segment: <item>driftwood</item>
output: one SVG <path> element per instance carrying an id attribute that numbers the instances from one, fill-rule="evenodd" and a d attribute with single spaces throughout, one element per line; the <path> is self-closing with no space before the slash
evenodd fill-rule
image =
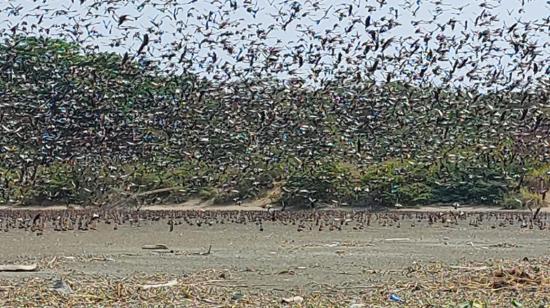
<path id="1" fill-rule="evenodd" d="M 301 304 L 304 300 L 304 298 L 300 296 L 294 296 L 292 297 L 286 298 L 282 298 L 281 303 L 286 304 Z"/>
<path id="2" fill-rule="evenodd" d="M 144 245 L 143 244 L 142 249 L 153 250 L 168 250 L 168 247 L 166 245 L 162 244 L 155 244 L 153 245 Z"/>
<path id="3" fill-rule="evenodd" d="M 0 265 L 0 272 L 4 271 L 5 272 L 21 272 L 34 271 L 38 269 L 38 265 L 37 264 L 23 265 L 9 264 L 7 265 Z"/>
<path id="4" fill-rule="evenodd" d="M 489 267 L 487 266 L 472 267 L 462 266 L 450 266 L 451 269 L 458 269 L 468 271 L 483 271 L 489 269 Z"/>
<path id="5" fill-rule="evenodd" d="M 412 239 L 408 238 L 387 238 L 389 239 L 385 239 L 385 241 L 393 242 L 394 241 L 409 241 Z"/>
<path id="6" fill-rule="evenodd" d="M 193 253 L 193 255 L 199 255 L 204 256 L 209 255 L 211 254 L 211 250 L 212 246 L 211 244 L 206 252 L 201 252 Z"/>
<path id="7" fill-rule="evenodd" d="M 174 279 L 167 282 L 168 283 L 156 284 L 143 285 L 140 287 L 144 290 L 157 288 L 170 287 L 177 285 L 178 282 L 177 279 Z"/>

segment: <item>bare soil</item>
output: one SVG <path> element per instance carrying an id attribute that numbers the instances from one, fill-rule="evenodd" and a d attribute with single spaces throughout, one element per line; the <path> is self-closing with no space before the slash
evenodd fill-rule
<path id="1" fill-rule="evenodd" d="M 240 273 L 242 279 L 255 286 L 280 287 L 302 287 L 313 281 L 363 285 L 367 282 L 388 279 L 381 272 L 398 273 L 415 262 L 443 262 L 449 264 L 459 264 L 465 261 L 485 261 L 489 259 L 518 259 L 546 256 L 550 250 L 550 231 L 533 230 L 514 227 L 492 229 L 489 224 L 476 228 L 466 225 L 452 227 L 416 225 L 412 228 L 410 222 L 402 222 L 400 228 L 393 226 L 373 226 L 361 231 L 354 230 L 350 227 L 341 231 L 328 231 L 308 230 L 298 233 L 295 225 L 283 225 L 276 223 L 264 223 L 262 233 L 256 224 L 224 224 L 204 225 L 200 227 L 184 224 L 176 226 L 174 232 L 170 232 L 166 221 L 154 222 L 144 221 L 138 226 L 122 225 L 114 232 L 113 226 L 100 224 L 97 231 L 45 232 L 40 236 L 21 230 L 0 233 L 1 251 L 0 260 L 4 263 L 23 258 L 43 258 L 85 256 L 108 256 L 112 262 L 68 263 L 63 270 L 77 270 L 87 273 L 105 273 L 122 276 L 135 272 L 153 273 L 162 272 L 177 274 L 194 272 L 212 268 Z M 148 244 L 165 244 L 175 253 L 151 252 L 141 248 Z M 197 254 L 207 251 L 211 244 L 212 248 L 211 254 L 204 256 Z M 55 271 L 41 271 L 39 275 L 56 274 Z"/>
<path id="2" fill-rule="evenodd" d="M 352 292 L 372 286 L 390 286 L 395 282 L 415 282 L 416 276 L 410 274 L 410 269 L 420 265 L 427 266 L 437 264 L 444 267 L 481 265 L 499 261 L 516 262 L 545 258 L 550 250 L 550 230 L 521 228 L 517 225 L 497 227 L 488 222 L 477 227 L 470 226 L 467 220 L 448 226 L 441 224 L 430 226 L 424 221 L 420 223 L 412 219 L 406 219 L 397 224 L 384 225 L 375 222 L 363 230 L 355 230 L 353 221 L 341 231 L 319 231 L 315 227 L 298 232 L 296 225 L 265 221 L 261 232 L 255 223 L 241 224 L 232 223 L 192 226 L 186 224 L 176 225 L 171 233 L 167 221 L 141 221 L 139 226 L 121 225 L 115 231 L 112 225 L 100 223 L 97 230 L 57 232 L 48 229 L 40 237 L 28 231 L 14 229 L 0 233 L 0 264 L 26 264 L 37 262 L 41 265 L 37 272 L 0 272 L 0 296 L 4 285 L 38 278 L 47 283 L 59 277 L 85 277 L 98 275 L 120 280 L 137 275 L 162 275 L 168 277 L 185 277 L 206 271 L 214 271 L 221 282 L 233 292 L 279 292 L 283 295 L 296 294 L 309 295 L 324 291 L 327 286 Z M 143 245 L 165 244 L 168 250 L 145 250 Z M 169 209 L 174 207 L 164 206 L 152 209 Z M 479 211 L 478 207 L 464 211 Z M 550 298 L 550 290 L 542 290 L 547 293 Z"/>

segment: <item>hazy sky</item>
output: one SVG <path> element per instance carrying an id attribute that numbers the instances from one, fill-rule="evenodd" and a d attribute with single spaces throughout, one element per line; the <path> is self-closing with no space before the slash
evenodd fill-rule
<path id="1" fill-rule="evenodd" d="M 334 1 L 328 0 L 310 1 L 280 1 L 222 0 L 214 1 L 192 0 L 122 1 L 116 0 L 95 2 L 88 0 L 75 0 L 73 4 L 67 0 L 8 0 L 0 15 L 0 33 L 11 34 L 10 29 L 17 24 L 19 33 L 24 29 L 36 33 L 42 28 L 42 35 L 47 28 L 49 35 L 61 35 L 71 39 L 80 39 L 102 51 L 109 50 L 132 53 L 137 50 L 147 29 L 152 27 L 154 31 L 150 35 L 152 41 L 147 50 L 152 57 L 168 54 L 174 45 L 189 46 L 189 58 L 196 60 L 195 70 L 206 71 L 206 60 L 212 51 L 217 50 L 219 59 L 235 65 L 235 57 L 251 49 L 260 54 L 267 54 L 271 48 L 288 49 L 302 43 L 305 49 L 313 42 L 318 41 L 310 32 L 339 38 L 342 48 L 358 40 L 367 40 L 368 34 L 363 25 L 353 20 L 363 21 L 370 15 L 373 24 L 384 25 L 392 18 L 396 24 L 392 29 L 380 34 L 381 39 L 393 38 L 399 45 L 422 37 L 424 33 L 434 30 L 448 37 L 462 38 L 465 33 L 487 29 L 507 28 L 518 21 L 544 24 L 550 13 L 550 1 L 544 0 L 460 1 L 452 0 L 430 1 L 421 0 L 403 1 L 386 0 L 386 4 L 382 6 L 376 0 Z M 547 67 L 550 54 L 550 29 L 545 33 L 530 33 L 532 39 L 540 48 L 543 66 Z M 223 32 L 231 32 L 225 38 L 225 44 L 230 46 L 234 52 L 231 56 L 217 44 L 214 48 L 209 48 L 208 38 L 218 38 Z M 490 24 L 474 26 L 475 19 L 485 10 L 498 18 Z M 283 30 L 282 25 L 294 9 L 299 15 Z M 352 17 L 337 18 L 340 13 L 347 13 L 350 3 L 353 7 Z M 128 14 L 130 18 L 119 27 L 117 23 L 119 16 Z M 258 31 L 270 31 L 261 42 L 257 39 Z M 229 24 L 224 29 L 218 29 L 217 25 L 225 21 Z M 457 21 L 454 30 L 447 24 L 451 20 Z M 322 60 L 327 62 L 334 61 L 334 56 L 327 56 Z M 42 23 L 36 28 L 31 28 L 39 19 Z M 109 46 L 118 39 L 119 46 Z M 80 34 L 70 34 L 71 30 L 80 31 Z M 481 59 L 488 62 L 496 59 Z M 179 54 L 171 60 L 177 61 Z M 440 27 L 446 24 L 445 31 Z M 400 46 L 394 46 L 394 51 Z"/>
<path id="2" fill-rule="evenodd" d="M 354 7 L 353 15 L 359 17 L 371 15 L 374 21 L 378 17 L 387 16 L 394 8 L 398 10 L 398 21 L 402 25 L 394 29 L 393 33 L 402 36 L 411 35 L 415 27 L 410 23 L 415 20 L 430 20 L 439 9 L 441 14 L 437 17 L 436 22 L 442 23 L 451 18 L 461 21 L 472 21 L 485 9 L 497 16 L 503 24 L 510 25 L 517 21 L 535 21 L 550 17 L 550 0 L 512 0 L 490 1 L 466 0 L 461 1 L 449 0 L 432 1 L 420 0 L 403 1 L 399 0 L 386 0 L 386 5 L 380 7 L 377 1 L 371 0 L 341 1 L 342 0 L 292 1 L 286 0 L 260 1 L 234 0 L 238 6 L 237 10 L 230 9 L 230 0 L 207 1 L 203 0 L 122 0 L 96 1 L 84 0 L 82 5 L 79 0 L 4 0 L 5 5 L 0 13 L 0 29 L 5 30 L 24 21 L 30 24 L 35 23 L 43 13 L 42 26 L 51 28 L 66 23 L 72 25 L 78 22 L 83 25 L 89 22 L 95 22 L 94 29 L 105 34 L 112 23 L 115 29 L 110 37 L 114 37 L 122 31 L 117 31 L 116 22 L 117 16 L 127 14 L 138 19 L 128 21 L 123 25 L 144 29 L 151 26 L 151 20 L 159 22 L 166 15 L 174 15 L 174 8 L 178 7 L 176 17 L 188 25 L 197 22 L 197 16 L 211 12 L 218 12 L 217 5 L 222 2 L 225 9 L 230 10 L 228 20 L 240 20 L 240 25 L 252 25 L 258 23 L 265 27 L 275 23 L 279 8 L 288 11 L 295 3 L 301 7 L 300 13 L 311 12 L 306 16 L 290 24 L 286 31 L 276 29 L 270 33 L 272 37 L 287 40 L 295 38 L 294 31 L 301 29 L 297 25 L 311 26 L 316 30 L 323 30 L 329 28 L 338 21 L 334 14 L 337 9 L 346 7 L 352 3 Z M 163 30 L 167 32 L 175 28 L 175 21 L 164 18 L 162 25 Z M 92 11 L 102 15 L 87 20 L 86 12 L 92 7 L 98 8 Z M 312 20 L 322 17 L 329 8 L 327 18 L 318 24 Z M 258 9 L 248 13 L 244 5 Z M 465 7 L 459 14 L 451 8 Z M 318 10 L 314 12 L 312 3 L 317 3 Z M 61 11 L 69 11 L 69 15 L 63 15 Z M 483 3 L 487 3 L 486 7 L 479 7 Z M 375 11 L 368 11 L 369 5 Z M 138 41 L 131 46 L 137 47 Z M 110 11 L 105 10 L 110 7 L 114 9 Z M 187 17 L 189 11 L 193 16 Z"/>

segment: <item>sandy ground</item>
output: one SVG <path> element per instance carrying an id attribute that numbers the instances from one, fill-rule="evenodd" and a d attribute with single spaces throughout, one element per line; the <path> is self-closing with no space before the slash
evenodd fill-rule
<path id="1" fill-rule="evenodd" d="M 263 204 L 247 204 L 243 206 L 215 206 L 208 202 L 192 201 L 184 204 L 143 207 L 140 212 L 154 211 L 181 210 L 197 213 L 214 210 L 225 219 L 225 223 L 190 225 L 180 220 L 171 233 L 167 218 L 156 221 L 142 220 L 139 225 L 126 223 L 117 227 L 100 220 L 96 230 L 55 232 L 49 224 L 41 235 L 22 229 L 0 230 L 0 264 L 39 264 L 38 270 L 31 272 L 0 272 L 0 307 L 32 307 L 59 306 L 63 303 L 79 306 L 137 306 L 144 303 L 178 304 L 193 307 L 281 307 L 281 298 L 300 294 L 310 307 L 351 307 L 356 302 L 368 303 L 364 307 L 413 307 L 426 306 L 426 300 L 431 299 L 433 308 L 450 303 L 456 304 L 473 298 L 482 298 L 497 307 L 516 297 L 528 304 L 550 303 L 550 258 L 550 228 L 520 228 L 518 217 L 531 217 L 528 210 L 511 212 L 480 207 L 461 207 L 458 211 L 450 207 L 433 207 L 398 209 L 393 210 L 401 219 L 399 223 L 386 219 L 374 220 L 368 227 L 352 220 L 339 231 L 320 230 L 312 221 L 304 221 L 305 228 L 298 229 L 299 223 L 264 220 L 262 232 L 254 221 L 245 224 L 229 222 L 237 215 L 226 210 L 267 212 Z M 500 263 L 512 268 L 523 263 L 530 267 L 529 277 L 529 282 L 520 282 L 523 289 L 519 292 L 513 284 L 495 293 L 493 279 L 499 279 Z M 413 217 L 418 213 L 449 212 L 458 213 L 462 211 L 468 218 L 453 224 L 438 222 L 430 226 L 425 218 L 421 222 Z M 139 291 L 140 285 L 149 281 L 165 282 L 178 278 L 178 288 L 159 291 Z M 60 277 L 69 281 L 75 290 L 75 294 L 62 296 L 50 289 Z M 328 221 L 350 217 L 352 208 L 341 212 L 327 212 L 323 214 Z M 517 217 L 513 225 L 494 220 L 489 212 Z M 407 303 L 386 302 L 390 291 L 409 298 Z M 169 249 L 157 250 L 142 249 L 144 245 L 165 244 Z M 550 227 L 548 208 L 538 217 Z M 483 213 L 485 220 L 476 227 L 469 224 Z M 235 294 L 246 294 L 248 300 L 234 300 Z M 290 212 L 290 216 L 303 217 L 306 212 Z M 66 206 L 57 206 L 47 210 L 64 210 Z M 41 210 L 45 208 L 18 208 L 18 210 Z M 127 286 L 124 292 L 112 287 L 116 286 Z M 90 301 L 99 292 L 103 298 Z M 470 289 L 472 279 L 478 287 Z M 195 296 L 187 295 L 195 287 Z"/>
<path id="2" fill-rule="evenodd" d="M 47 227 L 41 235 L 19 228 L 0 232 L 0 264 L 38 264 L 38 270 L 31 272 L 0 272 L 0 307 L 59 307 L 65 305 L 82 307 L 164 305 L 199 307 L 429 307 L 455 306 L 468 300 L 479 299 L 501 308 L 515 298 L 530 307 L 549 304 L 550 292 L 550 228 L 521 228 L 518 222 L 499 226 L 495 220 L 486 220 L 477 227 L 470 226 L 471 219 L 460 220 L 458 225 L 438 222 L 430 226 L 425 219 L 420 222 L 411 214 L 404 214 L 399 224 L 386 219 L 377 219 L 361 230 L 357 221 L 351 221 L 340 231 L 319 230 L 312 221 L 306 221 L 304 230 L 298 231 L 299 223 L 264 220 L 262 232 L 256 223 L 250 222 L 246 224 L 229 222 L 236 213 L 214 212 L 225 217 L 225 223 L 204 223 L 200 226 L 184 223 L 176 225 L 171 233 L 167 219 L 156 221 L 142 220 L 139 225 L 125 223 L 114 230 L 114 226 L 100 221 L 96 230 L 59 232 Z M 166 283 L 174 280 L 175 286 L 148 290 L 143 289 L 144 284 Z M 55 288 L 60 278 L 73 289 L 67 294 L 59 293 Z M 327 212 L 323 214 L 328 221 L 344 217 L 350 213 Z M 165 244 L 169 249 L 155 250 L 142 249 L 144 245 Z M 298 296 L 303 303 L 282 304 L 281 299 Z M 407 299 L 404 303 L 393 302 L 388 299 L 393 292 Z M 550 215 L 545 213 L 541 218 L 550 225 Z M 293 211 L 292 217 L 305 214 Z M 479 212 L 480 208 L 464 209 Z M 198 204 L 194 210 L 204 210 Z"/>
<path id="3" fill-rule="evenodd" d="M 251 200 L 244 202 L 240 205 L 231 204 L 221 205 L 214 204 L 212 200 L 191 199 L 183 203 L 175 204 L 145 205 L 139 208 L 143 210 L 206 210 L 227 211 L 246 210 L 250 211 L 265 210 L 268 208 L 277 209 L 280 207 L 273 205 L 270 198 L 267 197 L 255 200 Z M 482 206 L 462 205 L 458 210 L 466 212 L 492 212 L 496 211 L 511 212 L 523 212 L 527 213 L 531 211 L 526 208 L 520 209 L 508 210 L 495 206 Z M 395 208 L 389 208 L 389 210 L 421 212 L 436 212 L 453 210 L 452 205 L 441 205 L 439 206 L 428 206 Z M 69 207 L 65 205 L 51 205 L 49 206 L 0 206 L 0 210 L 42 210 L 46 209 L 53 210 L 63 210 Z M 370 207 L 337 207 L 326 205 L 319 205 L 318 210 L 336 209 L 344 211 L 379 210 L 388 210 L 388 208 L 384 208 L 378 209 Z M 550 213 L 550 206 L 541 208 L 541 212 L 546 213 Z M 69 205 L 70 208 L 77 209 L 81 209 L 84 207 L 77 205 Z M 550 193 L 546 199 L 546 203 L 550 205 Z M 286 209 L 292 210 L 292 206 Z"/>
<path id="4" fill-rule="evenodd" d="M 401 227 L 373 225 L 363 230 L 353 230 L 351 225 L 340 231 L 331 231 L 306 230 L 298 233 L 295 225 L 283 225 L 277 222 L 264 222 L 262 233 L 256 224 L 218 224 L 200 226 L 177 225 L 172 233 L 165 221 L 153 222 L 144 220 L 139 227 L 124 225 L 114 232 L 112 225 L 99 224 L 97 231 L 78 231 L 56 232 L 46 230 L 41 237 L 20 229 L 0 233 L 0 264 L 32 261 L 40 259 L 64 259 L 63 266 L 55 269 L 47 269 L 31 273 L 0 273 L 0 278 L 15 278 L 29 276 L 53 277 L 73 271 L 91 274 L 98 273 L 122 277 L 138 272 L 145 273 L 163 273 L 179 275 L 210 269 L 231 273 L 237 279 L 254 288 L 311 288 L 317 283 L 345 284 L 349 286 L 357 286 L 396 279 L 406 279 L 402 272 L 417 262 L 425 263 L 438 262 L 451 265 L 474 261 L 484 262 L 490 259 L 519 260 L 523 258 L 534 258 L 546 256 L 550 250 L 550 230 L 521 229 L 517 226 L 491 228 L 491 223 L 474 228 L 463 222 L 457 226 L 449 227 L 418 224 L 411 228 L 411 221 L 402 221 Z M 168 251 L 153 251 L 141 249 L 146 244 L 163 244 L 169 247 Z M 211 254 L 201 255 L 211 246 Z M 77 258 L 87 258 L 89 262 L 79 262 Z"/>

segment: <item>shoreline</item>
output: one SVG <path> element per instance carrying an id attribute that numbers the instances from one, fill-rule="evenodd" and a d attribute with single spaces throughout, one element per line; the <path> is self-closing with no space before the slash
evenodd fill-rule
<path id="1" fill-rule="evenodd" d="M 398 208 L 390 207 L 335 207 L 323 206 L 313 209 L 298 207 L 287 207 L 286 212 L 315 210 L 320 211 L 338 211 L 347 212 L 360 211 L 383 212 L 409 213 L 424 212 L 455 212 L 474 213 L 478 212 L 485 213 L 528 213 L 532 212 L 528 208 L 510 209 L 503 208 L 499 206 L 462 206 L 456 209 L 449 205 L 427 205 L 429 206 L 407 207 Z M 194 200 L 190 200 L 186 202 L 177 204 L 170 204 L 148 205 L 139 207 L 139 211 L 243 211 L 280 211 L 282 207 L 278 206 L 269 207 L 269 204 L 263 204 L 257 200 L 246 202 L 241 205 L 215 205 L 210 201 Z M 138 208 L 134 207 L 125 207 L 105 208 L 94 206 L 66 205 L 30 206 L 11 206 L 5 205 L 0 207 L 0 211 L 49 211 L 72 210 L 80 211 L 83 210 L 116 210 L 127 209 L 134 210 Z M 540 213 L 550 213 L 550 207 L 542 207 Z"/>

